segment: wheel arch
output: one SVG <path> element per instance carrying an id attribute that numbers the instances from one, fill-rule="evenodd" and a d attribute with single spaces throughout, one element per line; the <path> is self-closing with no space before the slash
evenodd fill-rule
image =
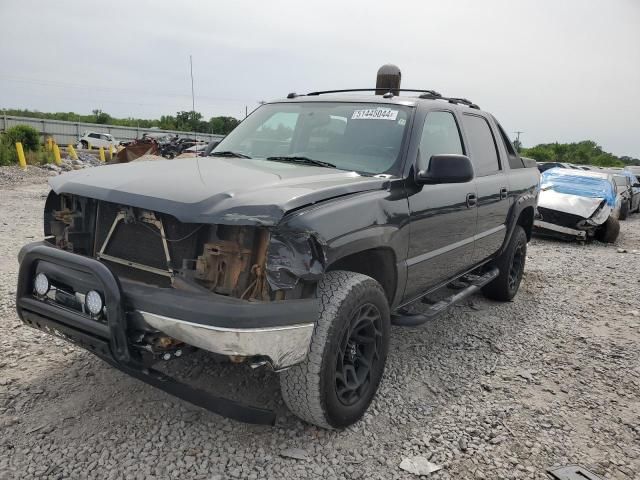
<path id="1" fill-rule="evenodd" d="M 390 305 L 392 304 L 397 289 L 398 277 L 398 273 L 396 267 L 396 256 L 394 250 L 388 247 L 375 247 L 347 255 L 334 261 L 327 266 L 326 271 L 345 270 L 366 275 L 378 281 L 383 289 Z"/>
<path id="2" fill-rule="evenodd" d="M 527 240 L 530 241 L 532 236 L 532 232 L 534 220 L 534 210 L 533 206 L 527 206 L 521 210 L 518 217 L 516 221 L 516 225 L 522 226 L 527 236 Z"/>

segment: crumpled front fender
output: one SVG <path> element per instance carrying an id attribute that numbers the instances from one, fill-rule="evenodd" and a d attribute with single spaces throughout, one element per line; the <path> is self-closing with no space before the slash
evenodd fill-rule
<path id="1" fill-rule="evenodd" d="M 318 281 L 323 275 L 327 262 L 323 247 L 316 235 L 306 232 L 284 231 L 272 231 L 268 249 L 266 269 L 268 282 L 273 290 L 286 290 L 294 288 L 300 280 L 307 281 Z"/>

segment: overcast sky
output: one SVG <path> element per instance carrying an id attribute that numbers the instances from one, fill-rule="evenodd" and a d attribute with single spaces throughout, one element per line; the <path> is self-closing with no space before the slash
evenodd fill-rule
<path id="1" fill-rule="evenodd" d="M 510 133 L 521 129 L 523 145 L 593 139 L 613 154 L 640 157 L 640 0 L 464 0 L 374 2 L 370 1 L 168 1 L 0 0 L 0 107 L 88 113 L 98 107 L 114 116 L 150 118 L 191 109 L 189 55 L 193 54 L 196 107 L 206 118 L 219 115 L 244 116 L 245 104 L 252 110 L 259 100 L 279 98 L 293 91 L 374 86 L 377 67 L 393 62 L 402 68 L 404 88 L 435 89 L 446 95 L 467 97 L 495 115 Z"/>

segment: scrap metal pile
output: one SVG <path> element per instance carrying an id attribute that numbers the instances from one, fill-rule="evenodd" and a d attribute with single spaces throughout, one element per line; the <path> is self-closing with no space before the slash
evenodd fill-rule
<path id="1" fill-rule="evenodd" d="M 159 155 L 160 151 L 158 141 L 154 138 L 145 134 L 141 139 L 134 140 L 126 144 L 122 149 L 118 151 L 115 157 L 115 163 L 127 163 L 145 155 Z"/>

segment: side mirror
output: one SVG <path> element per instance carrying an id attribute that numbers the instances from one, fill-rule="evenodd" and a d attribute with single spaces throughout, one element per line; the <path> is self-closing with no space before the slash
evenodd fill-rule
<path id="1" fill-rule="evenodd" d="M 464 155 L 452 154 L 442 154 L 438 155 L 433 155 L 430 159 L 427 170 L 422 170 L 417 173 L 416 182 L 420 184 L 462 183 L 470 182 L 474 177 L 473 167 L 468 157 Z"/>

